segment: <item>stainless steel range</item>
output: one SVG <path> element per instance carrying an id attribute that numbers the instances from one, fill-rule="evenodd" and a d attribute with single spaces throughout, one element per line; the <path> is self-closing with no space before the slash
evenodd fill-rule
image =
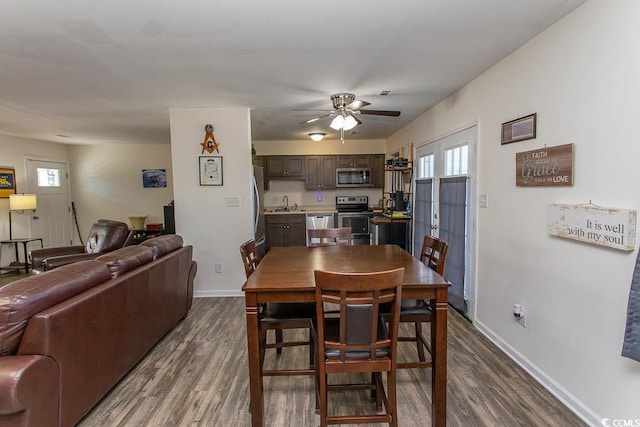
<path id="1" fill-rule="evenodd" d="M 372 212 L 369 208 L 368 203 L 368 196 L 336 196 L 336 205 L 338 225 L 339 228 L 347 227 L 351 227 L 352 231 L 352 245 L 371 245 L 371 226 L 370 219 Z"/>

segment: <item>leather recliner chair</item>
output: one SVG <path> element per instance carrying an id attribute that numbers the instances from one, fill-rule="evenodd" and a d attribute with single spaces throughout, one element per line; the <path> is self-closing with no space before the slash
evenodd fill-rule
<path id="1" fill-rule="evenodd" d="M 79 245 L 39 249 L 35 249 L 30 252 L 33 272 L 37 274 L 64 265 L 83 260 L 94 259 L 103 254 L 123 247 L 131 244 L 133 237 L 133 231 L 130 231 L 128 225 L 122 222 L 104 219 L 99 219 L 91 228 L 85 245 Z"/>

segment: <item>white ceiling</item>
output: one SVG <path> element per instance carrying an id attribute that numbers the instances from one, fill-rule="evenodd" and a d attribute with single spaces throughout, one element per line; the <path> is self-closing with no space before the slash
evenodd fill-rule
<path id="1" fill-rule="evenodd" d="M 169 143 L 169 108 L 246 106 L 251 109 L 253 140 L 300 140 L 313 131 L 327 132 L 329 138 L 339 138 L 327 120 L 308 126 L 299 123 L 320 113 L 291 111 L 297 109 L 331 109 L 330 94 L 348 91 L 371 103 L 369 109 L 402 110 L 401 117 L 359 116 L 363 123 L 348 134 L 349 139 L 384 139 L 438 102 L 454 92 L 584 2 L 580 0 L 400 0 L 396 1 L 212 0 L 107 0 L 3 0 L 0 13 L 0 133 L 66 143 Z M 390 96 L 379 96 L 380 90 L 391 90 Z"/>

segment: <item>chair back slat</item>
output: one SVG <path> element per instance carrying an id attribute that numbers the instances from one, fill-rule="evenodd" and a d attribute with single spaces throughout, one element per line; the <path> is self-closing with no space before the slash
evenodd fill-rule
<path id="1" fill-rule="evenodd" d="M 425 235 L 421 251 L 420 260 L 422 262 L 427 266 L 441 275 L 443 275 L 445 266 L 446 256 L 448 249 L 448 245 L 445 241 L 430 235 Z"/>
<path id="2" fill-rule="evenodd" d="M 243 260 L 243 264 L 245 269 L 245 273 L 247 278 L 254 272 L 258 265 L 260 261 L 259 255 L 256 250 L 256 244 L 255 240 L 249 240 L 241 245 L 240 250 L 241 255 Z"/>
<path id="3" fill-rule="evenodd" d="M 309 246 L 314 247 L 318 246 L 341 245 L 346 245 L 351 246 L 352 244 L 351 235 L 352 231 L 351 227 L 345 227 L 341 228 L 333 228 L 311 229 L 307 230 Z"/>

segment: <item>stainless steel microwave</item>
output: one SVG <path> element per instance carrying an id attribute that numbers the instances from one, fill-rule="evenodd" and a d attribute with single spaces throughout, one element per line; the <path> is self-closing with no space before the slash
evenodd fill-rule
<path id="1" fill-rule="evenodd" d="M 336 187 L 371 187 L 371 168 L 336 168 Z"/>

